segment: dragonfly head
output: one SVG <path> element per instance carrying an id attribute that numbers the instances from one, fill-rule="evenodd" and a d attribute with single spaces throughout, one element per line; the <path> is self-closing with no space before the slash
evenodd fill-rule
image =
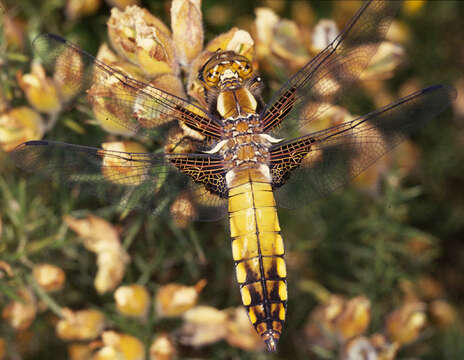
<path id="1" fill-rule="evenodd" d="M 222 90 L 239 88 L 243 85 L 244 81 L 250 79 L 253 74 L 253 70 L 251 62 L 245 57 L 237 54 L 233 51 L 217 51 L 205 64 L 201 69 L 199 73 L 199 79 L 205 84 L 207 88 L 216 88 Z"/>

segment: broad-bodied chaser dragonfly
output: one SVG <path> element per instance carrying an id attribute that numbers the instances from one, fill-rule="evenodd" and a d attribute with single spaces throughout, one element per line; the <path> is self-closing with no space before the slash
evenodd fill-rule
<path id="1" fill-rule="evenodd" d="M 277 214 L 277 205 L 302 205 L 330 192 L 349 181 L 450 105 L 457 93 L 450 86 L 436 85 L 423 89 L 371 113 L 321 131 L 306 133 L 307 125 L 322 115 L 361 74 L 383 40 L 399 5 L 397 1 L 371 0 L 365 2 L 339 35 L 322 51 L 299 70 L 265 103 L 261 96 L 262 81 L 249 59 L 232 51 L 215 51 L 201 68 L 198 75 L 208 100 L 206 108 L 138 80 L 96 59 L 73 44 L 53 34 L 40 35 L 33 44 L 46 66 L 60 68 L 67 86 L 79 89 L 92 104 L 105 103 L 118 108 L 119 117 L 110 119 L 139 135 L 149 135 L 159 142 L 164 141 L 158 127 L 168 119 L 189 129 L 199 135 L 188 150 L 183 152 L 127 153 L 50 141 L 29 141 L 19 146 L 12 154 L 18 166 L 30 171 L 59 172 L 68 184 L 82 184 L 98 195 L 106 197 L 126 207 L 140 207 L 157 211 L 160 205 L 173 197 L 174 189 L 183 188 L 186 196 L 198 206 L 198 219 L 212 219 L 228 212 L 234 264 L 242 298 L 251 322 L 270 350 L 275 352 L 286 315 L 287 296 L 286 267 L 284 260 L 284 246 Z"/>

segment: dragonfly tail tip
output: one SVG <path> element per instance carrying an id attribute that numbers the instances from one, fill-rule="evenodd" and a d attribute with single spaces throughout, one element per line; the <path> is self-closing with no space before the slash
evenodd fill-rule
<path id="1" fill-rule="evenodd" d="M 276 332 L 272 330 L 268 330 L 262 334 L 262 337 L 266 345 L 267 351 L 270 352 L 276 352 L 277 350 L 277 345 L 279 337 L 276 333 Z"/>

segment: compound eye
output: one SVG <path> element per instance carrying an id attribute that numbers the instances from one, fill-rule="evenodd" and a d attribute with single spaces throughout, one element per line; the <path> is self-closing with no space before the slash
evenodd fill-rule
<path id="1" fill-rule="evenodd" d="M 213 82 L 215 79 L 215 77 L 213 73 L 212 72 L 208 72 L 207 77 L 208 81 Z"/>
<path id="2" fill-rule="evenodd" d="M 251 67 L 249 63 L 247 62 L 243 62 L 241 66 L 241 70 L 242 70 L 244 74 L 246 74 L 250 73 L 251 69 Z"/>

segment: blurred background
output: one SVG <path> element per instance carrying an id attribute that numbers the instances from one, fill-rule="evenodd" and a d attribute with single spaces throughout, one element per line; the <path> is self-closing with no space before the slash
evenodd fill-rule
<path id="1" fill-rule="evenodd" d="M 33 39 L 42 32 L 53 32 L 73 41 L 93 55 L 101 52 L 105 42 L 121 56 L 116 40 L 125 32 L 108 34 L 107 21 L 130 24 L 132 13 L 141 22 L 159 29 L 174 28 L 174 41 L 199 51 L 211 41 L 227 43 L 237 35 L 249 51 L 265 82 L 265 100 L 293 73 L 326 45 L 329 37 L 339 32 L 363 2 L 359 1 L 320 1 L 248 0 L 188 2 L 190 12 L 177 11 L 178 24 L 171 23 L 171 1 L 75 0 L 14 1 L 1 2 L 0 55 L 0 246 L 0 359 L 353 359 L 464 359 L 464 95 L 464 47 L 464 4 L 459 1 L 405 1 L 383 44 L 362 77 L 363 82 L 354 88 L 315 125 L 314 131 L 365 113 L 419 89 L 434 84 L 451 84 L 459 91 L 455 104 L 344 188 L 302 209 L 279 211 L 287 255 L 289 299 L 286 323 L 277 354 L 267 355 L 243 311 L 232 262 L 227 222 L 193 222 L 186 216 L 157 216 L 143 212 L 131 212 L 84 197 L 75 189 L 64 189 L 55 181 L 45 181 L 17 169 L 7 154 L 23 141 L 42 138 L 92 146 L 116 142 L 127 151 L 142 146 L 154 151 L 154 144 L 134 145 L 135 138 L 105 126 L 92 106 L 76 100 L 77 94 L 64 95 L 64 88 L 48 70 L 42 68 L 30 45 Z M 196 98 L 195 85 L 187 75 L 196 67 L 187 50 L 184 58 L 172 61 L 190 96 Z M 197 34 L 197 43 L 175 37 L 183 26 Z M 105 60 L 126 69 L 119 58 L 110 51 Z M 142 70 L 141 78 L 148 79 L 141 63 L 134 64 Z M 134 4 L 147 12 L 127 8 Z"/>

